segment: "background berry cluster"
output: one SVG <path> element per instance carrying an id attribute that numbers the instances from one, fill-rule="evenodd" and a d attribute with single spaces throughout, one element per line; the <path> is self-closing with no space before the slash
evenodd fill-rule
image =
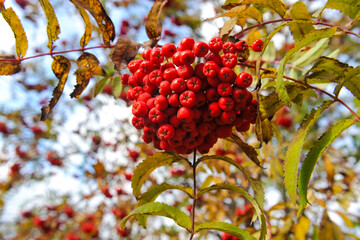
<path id="1" fill-rule="evenodd" d="M 156 149 L 168 151 L 173 150 L 181 154 L 191 153 L 195 148 L 201 153 L 207 153 L 219 138 L 231 137 L 233 126 L 240 132 L 247 131 L 256 120 L 258 103 L 247 89 L 252 84 L 252 75 L 246 72 L 236 74 L 233 70 L 237 64 L 239 54 L 247 50 L 248 46 L 245 41 L 241 40 L 236 43 L 224 42 L 218 37 L 214 37 L 208 43 L 201 41 L 195 41 L 191 38 L 183 38 L 178 46 L 171 43 L 164 44 L 161 48 L 146 49 L 142 54 L 142 59 L 132 60 L 128 65 L 129 70 L 132 74 L 122 74 L 122 83 L 131 87 L 126 91 L 127 100 L 133 100 L 132 107 L 133 118 L 131 123 L 138 129 L 143 129 L 142 139 L 147 143 L 153 143 Z M 261 51 L 262 42 L 259 38 L 252 45 L 253 51 Z"/>

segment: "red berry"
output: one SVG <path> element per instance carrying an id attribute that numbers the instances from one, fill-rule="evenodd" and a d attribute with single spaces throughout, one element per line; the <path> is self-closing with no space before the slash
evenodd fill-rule
<path id="1" fill-rule="evenodd" d="M 238 51 L 238 52 L 242 52 L 246 50 L 248 47 L 248 46 L 245 40 L 241 40 L 237 42 L 236 41 L 235 45 Z"/>
<path id="2" fill-rule="evenodd" d="M 161 111 L 155 108 L 151 108 L 153 109 L 150 109 L 148 116 L 151 121 L 155 123 L 160 123 L 164 121 L 165 119 L 165 114 Z"/>
<path id="3" fill-rule="evenodd" d="M 245 88 L 249 87 L 252 83 L 252 75 L 246 72 L 243 72 L 241 73 L 237 76 L 236 81 L 237 86 L 242 87 L 240 88 Z"/>
<path id="4" fill-rule="evenodd" d="M 180 65 L 177 70 L 178 76 L 181 78 L 185 79 L 190 78 L 193 74 L 194 70 L 192 66 L 191 65 L 187 65 L 183 64 L 185 65 Z"/>
<path id="5" fill-rule="evenodd" d="M 233 53 L 234 55 L 237 51 L 237 49 L 234 43 L 230 42 L 227 42 L 223 44 L 223 52 L 224 54 L 229 53 Z"/>
<path id="6" fill-rule="evenodd" d="M 209 45 L 209 47 L 210 51 L 214 53 L 218 53 L 222 50 L 223 44 L 223 43 L 220 37 L 215 37 L 211 38 L 208 45 Z"/>
<path id="7" fill-rule="evenodd" d="M 194 53 L 190 50 L 185 50 L 180 53 L 180 62 L 185 65 L 189 65 L 193 63 L 195 59 L 195 57 Z"/>
<path id="8" fill-rule="evenodd" d="M 193 47 L 193 51 L 196 57 L 203 57 L 207 54 L 209 50 L 209 46 L 204 42 L 200 41 L 196 41 L 198 42 L 195 42 Z"/>
<path id="9" fill-rule="evenodd" d="M 171 88 L 175 93 L 179 93 L 183 92 L 186 88 L 186 83 L 184 79 L 182 78 L 178 78 L 174 79 L 171 83 Z"/>
<path id="10" fill-rule="evenodd" d="M 256 52 L 261 52 L 263 47 L 263 41 L 260 39 L 258 39 L 254 41 L 251 46 L 252 50 Z"/>
<path id="11" fill-rule="evenodd" d="M 222 97 L 228 96 L 232 93 L 232 89 L 231 84 L 227 83 L 220 83 L 217 88 L 217 90 L 220 96 L 224 96 Z"/>
<path id="12" fill-rule="evenodd" d="M 157 48 L 153 48 L 151 51 L 150 56 L 150 62 L 157 64 L 155 63 L 162 63 L 164 59 L 164 55 L 163 57 L 161 49 Z"/>
<path id="13" fill-rule="evenodd" d="M 178 50 L 182 51 L 185 50 L 192 50 L 193 48 L 194 43 L 195 43 L 194 39 L 190 38 L 184 38 L 186 37 L 182 38 L 179 45 L 178 46 Z"/>
<path id="14" fill-rule="evenodd" d="M 218 103 L 219 102 L 212 102 L 211 104 L 210 102 L 208 109 L 209 107 L 209 112 L 211 117 L 217 117 L 221 115 L 222 111 Z"/>
<path id="15" fill-rule="evenodd" d="M 157 132 L 157 135 L 160 140 L 168 140 L 173 138 L 175 134 L 175 130 L 173 126 L 170 124 L 164 124 L 160 126 Z"/>
<path id="16" fill-rule="evenodd" d="M 226 67 L 231 68 L 231 69 L 235 67 L 237 63 L 237 58 L 235 54 L 231 53 L 227 53 L 221 56 L 221 58 L 222 64 Z"/>
<path id="17" fill-rule="evenodd" d="M 171 89 L 171 83 L 168 81 L 162 81 L 159 86 L 159 93 L 162 95 L 166 96 L 170 94 L 172 90 Z"/>
<path id="18" fill-rule="evenodd" d="M 213 61 L 209 61 L 205 63 L 203 68 L 203 72 L 206 77 L 213 77 L 217 76 L 219 70 L 219 66 L 214 62 Z"/>
<path id="19" fill-rule="evenodd" d="M 167 43 L 162 46 L 162 55 L 167 58 L 169 58 L 173 56 L 176 51 L 176 48 L 174 44 L 172 43 Z"/>
<path id="20" fill-rule="evenodd" d="M 226 67 L 223 67 L 219 70 L 218 75 L 219 79 L 224 82 L 232 82 L 232 81 L 234 78 L 234 74 L 232 70 L 230 68 Z"/>
<path id="21" fill-rule="evenodd" d="M 169 69 L 165 69 L 163 73 L 163 75 L 164 79 L 170 82 L 174 79 L 178 77 L 178 74 L 176 69 L 174 68 L 167 68 Z"/>
<path id="22" fill-rule="evenodd" d="M 155 97 L 154 104 L 155 108 L 159 110 L 166 110 L 168 106 L 168 101 L 166 97 L 162 95 L 159 95 Z"/>
<path id="23" fill-rule="evenodd" d="M 147 104 L 145 102 L 141 101 L 136 101 L 135 103 L 134 101 L 132 108 L 132 114 L 133 112 L 134 116 L 139 117 L 145 117 L 148 113 L 148 109 L 149 111 Z"/>
<path id="24" fill-rule="evenodd" d="M 200 91 L 202 86 L 202 82 L 199 78 L 194 76 L 194 77 L 189 78 L 186 83 L 188 89 L 193 91 L 196 92 Z"/>
<path id="25" fill-rule="evenodd" d="M 184 122 L 188 122 L 192 121 L 193 117 L 193 110 L 187 107 L 182 107 L 178 110 L 177 114 L 177 118 L 182 121 Z"/>
<path id="26" fill-rule="evenodd" d="M 196 103 L 196 95 L 193 91 L 189 90 L 185 90 L 187 91 L 182 92 L 179 97 L 180 102 L 183 106 L 188 107 L 193 107 Z"/>
<path id="27" fill-rule="evenodd" d="M 218 102 L 219 103 L 219 107 L 224 111 L 228 111 L 232 110 L 234 106 L 234 102 L 232 98 L 230 97 L 221 97 Z"/>

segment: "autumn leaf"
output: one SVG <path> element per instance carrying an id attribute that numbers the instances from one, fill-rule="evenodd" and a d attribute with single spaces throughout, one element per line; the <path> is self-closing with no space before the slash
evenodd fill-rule
<path id="1" fill-rule="evenodd" d="M 95 55 L 88 53 L 83 53 L 76 61 L 78 69 L 77 69 L 75 73 L 77 83 L 74 90 L 70 95 L 73 98 L 78 98 L 88 85 L 90 79 L 95 73 L 98 70 L 99 66 L 99 62 L 96 57 Z"/>
<path id="2" fill-rule="evenodd" d="M 56 57 L 55 55 L 52 65 L 52 70 L 55 75 L 59 80 L 58 84 L 57 85 L 53 91 L 53 96 L 51 100 L 50 101 L 48 106 L 44 106 L 41 110 L 42 111 L 41 118 L 42 121 L 46 120 L 48 115 L 54 107 L 60 98 L 62 94 L 70 69 L 71 65 L 69 60 L 63 56 L 59 55 L 57 55 Z"/>
<path id="3" fill-rule="evenodd" d="M 78 3 L 73 0 L 70 0 L 78 10 L 84 21 L 85 29 L 85 31 L 80 41 L 80 43 L 81 47 L 85 47 L 91 39 L 92 27 L 88 13 L 81 7 L 80 7 Z"/>
<path id="4" fill-rule="evenodd" d="M 134 59 L 138 52 L 138 50 L 141 46 L 141 44 L 134 42 L 133 43 L 130 39 L 123 37 L 119 37 L 119 38 L 115 46 L 114 52 L 113 52 L 112 56 L 112 60 L 115 66 L 113 67 L 117 70 L 121 70 L 127 67 L 127 65 L 130 61 Z"/>
<path id="5" fill-rule="evenodd" d="M 87 10 L 95 19 L 102 33 L 103 37 L 104 44 L 107 46 L 110 46 L 110 41 L 113 41 L 115 37 L 115 31 L 114 26 L 111 20 L 108 16 L 104 9 L 99 0 L 72 0 L 75 2 L 81 7 Z"/>
<path id="6" fill-rule="evenodd" d="M 21 62 L 18 60 L 12 60 L 16 58 L 15 57 L 14 55 L 0 55 L 0 75 L 12 75 L 18 73 L 20 70 L 21 72 Z M 6 59 L 13 59 L 11 60 L 4 60 Z"/>
<path id="7" fill-rule="evenodd" d="M 53 47 L 53 42 L 58 39 L 58 36 L 60 32 L 60 27 L 56 16 L 53 8 L 49 1 L 50 0 L 40 0 L 41 7 L 42 7 L 44 11 L 48 22 L 47 23 L 47 33 L 49 41 L 47 47 L 50 49 L 54 48 Z"/>
<path id="8" fill-rule="evenodd" d="M 156 0 L 150 10 L 146 20 L 145 25 L 146 32 L 149 38 L 152 39 L 156 39 L 160 37 L 161 36 L 162 26 L 159 17 L 163 8 L 167 1 L 168 0 Z"/>

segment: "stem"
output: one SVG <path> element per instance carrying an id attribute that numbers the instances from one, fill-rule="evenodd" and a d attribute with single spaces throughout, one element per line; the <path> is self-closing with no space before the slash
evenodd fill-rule
<path id="1" fill-rule="evenodd" d="M 190 240 L 192 240 L 195 233 L 195 214 L 196 196 L 197 193 L 196 188 L 196 148 L 194 148 L 193 161 L 192 165 L 193 175 L 193 200 L 191 214 L 191 220 L 192 226 L 191 231 Z"/>
<path id="2" fill-rule="evenodd" d="M 328 96 L 334 100 L 334 101 L 338 102 L 348 109 L 355 118 L 357 122 L 360 122 L 360 118 L 346 103 L 337 97 L 327 92 L 326 91 L 316 87 L 308 84 L 304 82 L 291 78 L 287 76 L 283 75 L 283 78 L 287 79 L 302 85 L 308 88 L 310 88 L 322 93 Z M 255 68 L 255 66 L 243 63 L 239 63 L 239 65 L 251 68 Z M 259 69 L 266 71 L 268 69 L 262 68 Z"/>

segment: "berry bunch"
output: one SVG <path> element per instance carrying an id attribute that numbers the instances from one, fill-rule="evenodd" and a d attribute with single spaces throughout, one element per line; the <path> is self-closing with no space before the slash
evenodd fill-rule
<path id="1" fill-rule="evenodd" d="M 132 60 L 128 65 L 128 69 L 133 74 L 122 74 L 122 83 L 130 86 L 126 93 L 128 100 L 133 100 L 132 107 L 133 118 L 131 123 L 138 129 L 143 129 L 142 139 L 147 143 L 153 142 L 156 149 L 169 151 L 173 150 L 181 154 L 191 153 L 195 148 L 201 153 L 207 153 L 212 146 L 216 143 L 218 138 L 223 138 L 231 136 L 233 126 L 240 132 L 248 131 L 251 123 L 256 121 L 258 103 L 247 89 L 253 83 L 251 74 L 244 72 L 237 75 L 233 70 L 239 60 L 237 55 L 249 47 L 244 40 L 239 41 L 235 44 L 231 42 L 224 42 L 218 37 L 214 37 L 207 43 L 200 41 L 195 42 L 192 38 L 183 38 L 178 46 L 171 43 L 164 44 L 161 48 L 146 49 L 142 54 L 143 59 Z M 257 43 L 257 51 L 261 44 Z"/>

